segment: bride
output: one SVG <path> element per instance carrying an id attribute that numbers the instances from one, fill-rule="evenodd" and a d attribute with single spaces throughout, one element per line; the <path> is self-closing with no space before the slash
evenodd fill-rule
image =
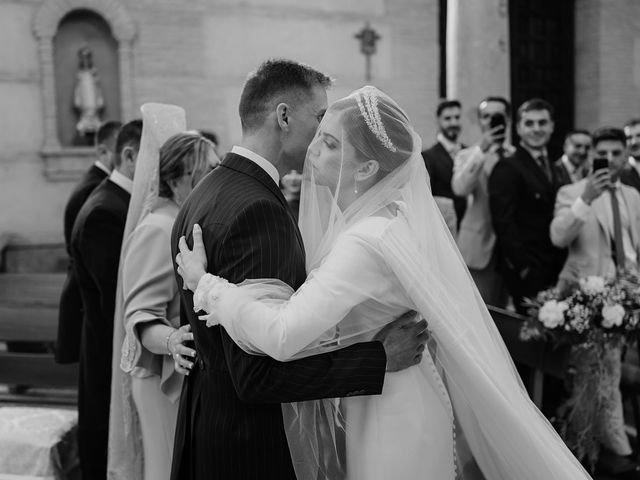
<path id="1" fill-rule="evenodd" d="M 498 332 L 466 268 L 429 191 L 427 173 L 421 157 L 421 142 L 403 111 L 392 99 L 373 87 L 364 87 L 330 106 L 308 150 L 302 183 L 300 226 L 305 244 L 309 277 L 297 291 L 275 279 L 249 280 L 237 286 L 207 273 L 200 228 L 194 225 L 194 246 L 190 251 L 183 236 L 176 260 L 186 287 L 194 291 L 194 308 L 204 311 L 208 326 L 221 324 L 239 346 L 251 354 L 265 354 L 282 361 L 313 355 L 371 339 L 386 323 L 408 309 L 416 310 L 428 320 L 431 344 L 421 363 L 404 371 L 386 374 L 382 395 L 283 404 L 283 415 L 293 462 L 299 480 L 347 478 L 351 480 L 484 478 L 492 480 L 558 480 L 590 478 L 527 395 Z"/>

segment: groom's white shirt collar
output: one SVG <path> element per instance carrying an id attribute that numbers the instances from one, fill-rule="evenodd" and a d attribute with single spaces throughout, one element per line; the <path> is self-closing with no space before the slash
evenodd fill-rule
<path id="1" fill-rule="evenodd" d="M 110 175 L 111 172 L 103 163 L 98 160 L 97 159 L 94 163 L 94 167 L 95 166 L 106 173 L 108 175 Z"/>
<path id="2" fill-rule="evenodd" d="M 122 174 L 118 171 L 114 169 L 109 176 L 109 180 L 119 186 L 123 189 L 130 194 L 132 193 L 133 181 Z"/>
<path id="3" fill-rule="evenodd" d="M 233 146 L 230 152 L 244 157 L 254 162 L 266 172 L 273 180 L 279 186 L 279 175 L 278 171 L 274 165 L 263 157 L 248 149 L 240 146 Z"/>

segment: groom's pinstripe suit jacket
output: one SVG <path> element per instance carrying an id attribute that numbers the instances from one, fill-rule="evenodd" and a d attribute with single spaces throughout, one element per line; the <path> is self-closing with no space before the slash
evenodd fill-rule
<path id="1" fill-rule="evenodd" d="M 283 425 L 280 403 L 323 398 L 378 394 L 382 389 L 386 359 L 382 345 L 378 342 L 358 344 L 335 352 L 284 363 L 262 356 L 249 355 L 237 347 L 221 327 L 207 328 L 193 311 L 192 293 L 181 289 L 181 321 L 191 324 L 199 360 L 184 384 L 179 410 L 171 479 L 279 479 L 295 479 Z M 186 234 L 188 243 L 192 245 L 191 232 L 194 222 L 202 226 L 209 271 L 237 284 L 247 278 L 278 278 L 297 289 L 306 279 L 302 239 L 292 214 L 278 187 L 265 171 L 246 158 L 230 153 L 216 170 L 203 179 L 185 202 L 176 220 L 172 235 L 172 253 L 175 258 L 179 237 Z M 180 287 L 183 280 L 177 276 Z"/>

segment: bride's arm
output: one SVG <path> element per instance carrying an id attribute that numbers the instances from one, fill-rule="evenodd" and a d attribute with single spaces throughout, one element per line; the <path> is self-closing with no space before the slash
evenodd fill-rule
<path id="1" fill-rule="evenodd" d="M 382 262 L 373 244 L 360 236 L 344 233 L 320 267 L 313 271 L 302 286 L 289 298 L 290 288 L 281 282 L 278 288 L 274 280 L 252 281 L 233 289 L 222 279 L 208 275 L 201 279 L 194 295 L 195 304 L 209 313 L 208 320 L 212 317 L 223 326 L 236 343 L 249 353 L 264 353 L 279 361 L 289 360 L 305 348 L 320 347 L 325 344 L 335 346 L 332 333 L 321 335 L 334 327 L 357 305 L 370 298 L 374 298 L 385 289 L 386 282 Z M 182 248 L 182 257 L 179 261 L 183 277 L 200 278 L 204 269 L 190 271 L 188 265 L 192 259 L 189 252 Z M 371 322 L 368 327 L 358 326 L 358 334 L 368 329 L 382 327 Z M 194 245 L 200 241 L 194 231 Z"/>

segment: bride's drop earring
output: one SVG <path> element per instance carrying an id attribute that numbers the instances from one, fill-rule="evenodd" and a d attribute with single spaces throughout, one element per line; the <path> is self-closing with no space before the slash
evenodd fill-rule
<path id="1" fill-rule="evenodd" d="M 354 194 L 357 195 L 358 193 L 358 188 L 357 179 L 354 179 L 355 186 L 354 189 Z"/>

